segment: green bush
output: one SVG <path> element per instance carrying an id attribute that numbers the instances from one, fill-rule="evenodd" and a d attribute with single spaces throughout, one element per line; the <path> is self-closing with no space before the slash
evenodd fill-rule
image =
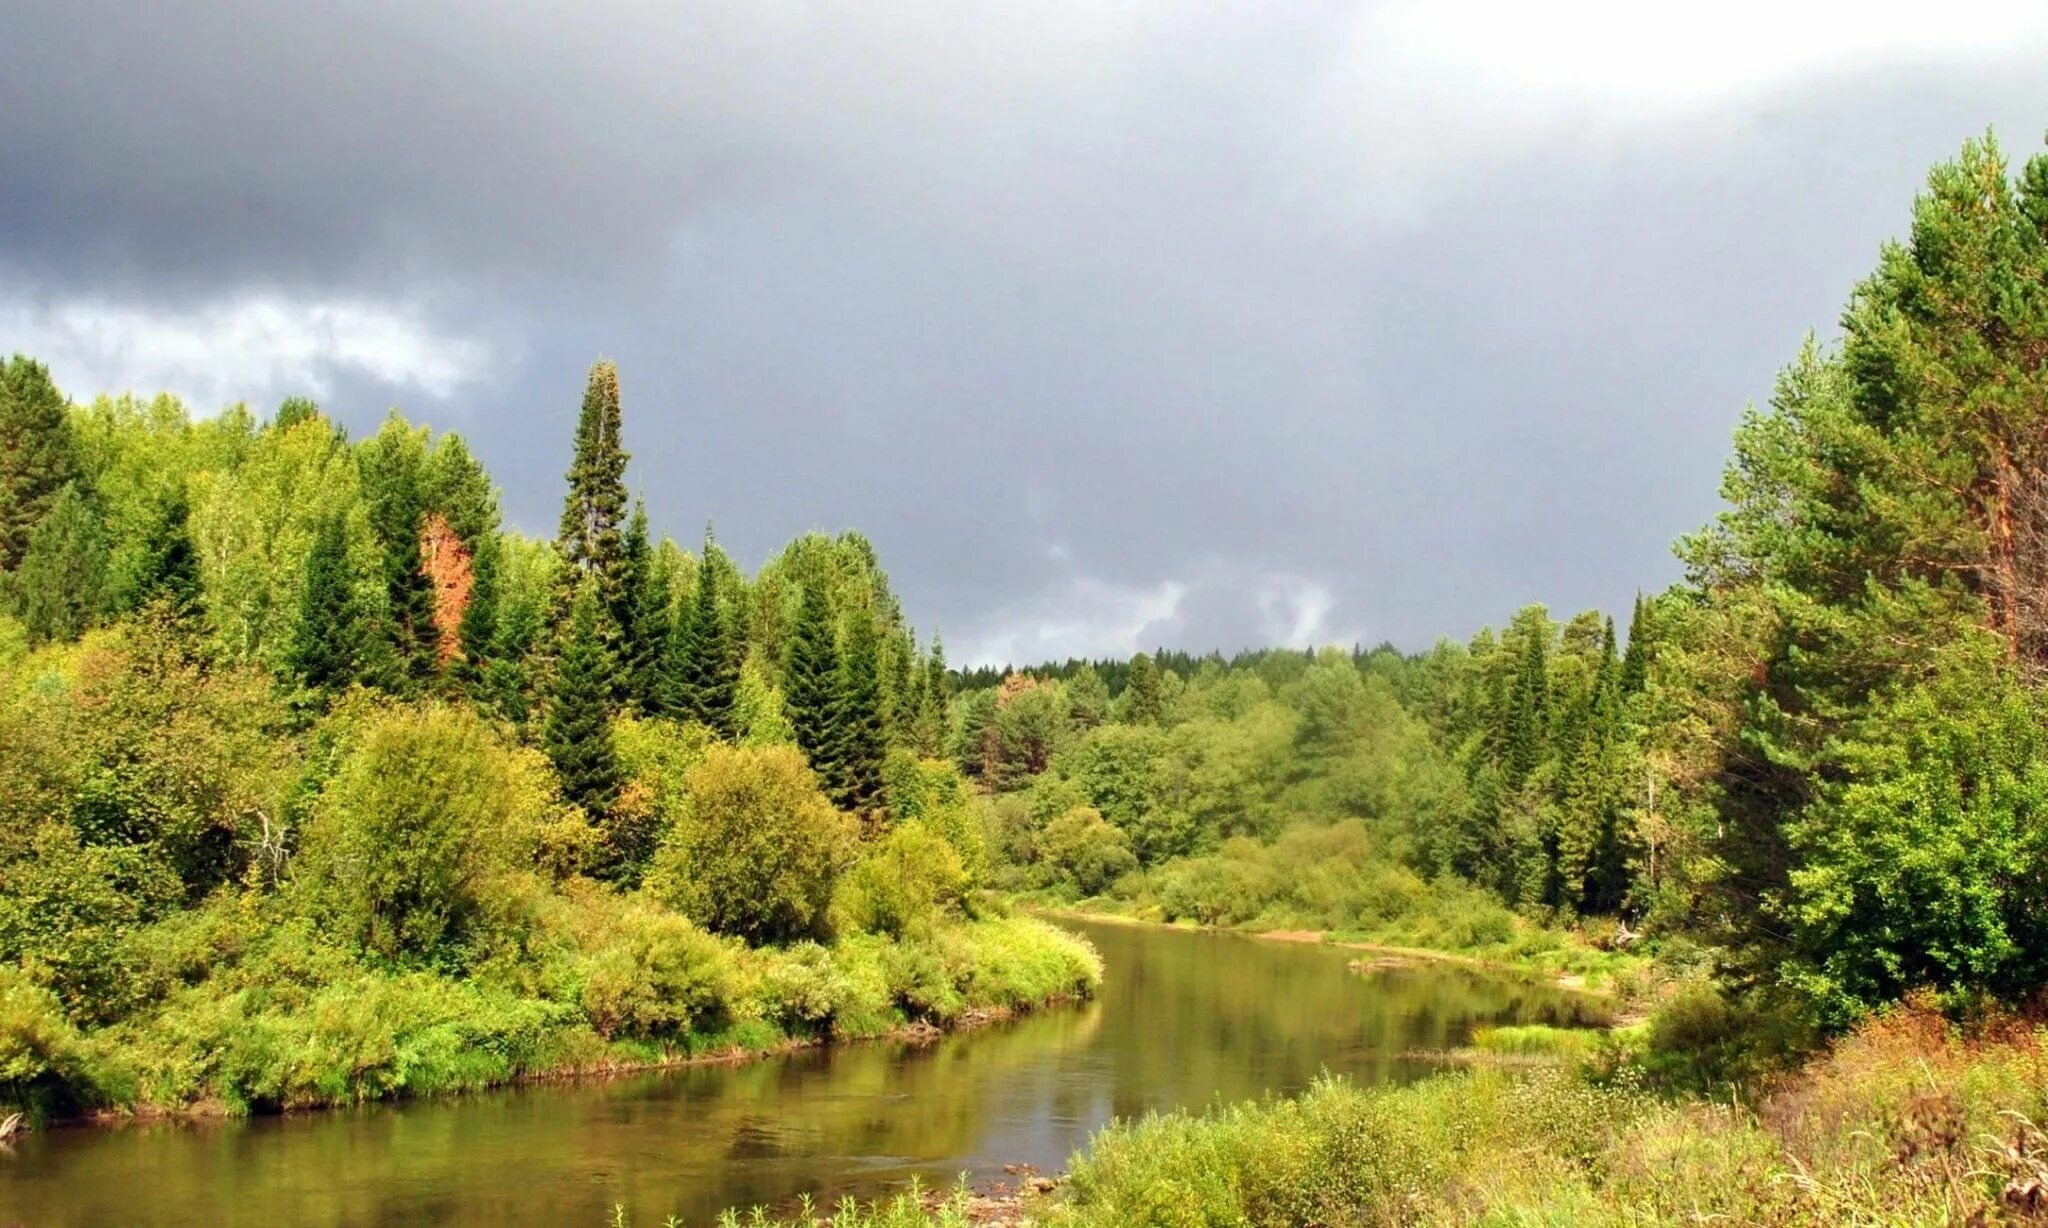
<path id="1" fill-rule="evenodd" d="M 1127 836 L 1091 807 L 1077 806 L 1052 819 L 1038 835 L 1036 846 L 1037 858 L 1082 896 L 1097 895 L 1138 866 Z"/>
<path id="2" fill-rule="evenodd" d="M 654 896 L 712 930 L 760 944 L 822 936 L 835 883 L 856 844 L 853 822 L 827 802 L 800 751 L 788 746 L 739 747 L 715 746 L 684 777 L 688 802 L 657 851 L 645 885 Z"/>
<path id="3" fill-rule="evenodd" d="M 450 955 L 459 943 L 488 943 L 523 894 L 520 879 L 556 806 L 553 778 L 536 753 L 506 747 L 470 710 L 428 704 L 389 710 L 367 723 L 356 745 L 320 793 L 296 865 L 307 908 L 339 937 L 386 958 L 415 961 Z"/>
<path id="4" fill-rule="evenodd" d="M 957 911 L 968 877 L 955 846 L 918 821 L 897 822 L 880 845 L 871 848 L 838 882 L 832 909 L 835 929 L 881 934 L 896 938 L 927 936 L 942 917 Z"/>

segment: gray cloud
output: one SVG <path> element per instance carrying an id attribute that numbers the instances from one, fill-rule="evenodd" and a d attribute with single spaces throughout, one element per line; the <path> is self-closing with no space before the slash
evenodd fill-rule
<path id="1" fill-rule="evenodd" d="M 1500 618 L 1522 601 L 1615 608 L 1675 575 L 1667 544 L 1710 514 L 1729 427 L 1810 327 L 1826 328 L 1931 163 L 1992 122 L 2023 155 L 2048 123 L 2040 23 L 1978 43 L 1869 39 L 1846 50 L 1663 63 L 1670 39 L 1590 52 L 1586 68 L 1546 69 L 1563 51 L 1455 29 L 1468 15 L 1431 5 L 843 5 L 770 0 L 757 4 L 37 5 L 8 17 L 9 71 L 1 76 L 0 344 L 43 346 L 77 395 L 126 380 L 262 401 L 316 383 L 342 418 L 366 427 L 391 403 L 471 436 L 527 528 L 549 527 L 584 367 L 600 353 L 622 365 L 634 474 L 661 521 L 687 539 L 707 517 L 750 560 L 804 528 L 858 525 L 875 538 L 918 622 L 983 655 L 1123 651 L 1156 638 L 1193 649 L 1356 635 L 1414 646 Z"/>

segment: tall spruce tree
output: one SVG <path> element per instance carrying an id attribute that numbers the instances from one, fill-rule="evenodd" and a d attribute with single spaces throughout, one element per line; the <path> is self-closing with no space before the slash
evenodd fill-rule
<path id="1" fill-rule="evenodd" d="M 626 516 L 624 476 L 629 456 L 622 446 L 622 424 L 618 374 L 611 361 L 599 361 L 591 369 L 575 437 L 574 457 L 567 478 L 569 488 L 558 533 L 558 547 L 565 565 L 561 574 L 565 593 L 572 594 L 587 579 L 594 579 L 608 639 L 617 633 L 616 615 L 625 601 L 628 587 L 628 567 L 622 526 Z"/>
<path id="2" fill-rule="evenodd" d="M 434 586 L 423 565 L 421 535 L 427 508 L 427 453 L 424 431 L 411 428 L 394 410 L 377 434 L 357 447 L 358 468 L 370 522 L 379 544 L 381 576 L 386 595 L 386 628 L 395 676 L 387 681 L 398 691 L 413 691 L 434 674 L 439 634 L 434 623 Z"/>
<path id="3" fill-rule="evenodd" d="M 558 655 L 542 742 L 561 782 L 564 796 L 583 807 L 608 835 L 611 812 L 624 778 L 610 730 L 613 667 L 597 580 L 593 576 L 578 587 Z"/>
<path id="4" fill-rule="evenodd" d="M 738 738 L 736 703 L 743 657 L 740 635 L 724 595 L 730 567 L 707 530 L 690 604 L 680 616 L 665 708 L 679 718 L 699 721 L 729 740 Z"/>
<path id="5" fill-rule="evenodd" d="M 97 621 L 105 609 L 108 544 L 103 520 L 92 499 L 73 481 L 61 490 L 29 537 L 28 545 L 15 578 L 23 620 L 32 642 L 66 641 L 76 638 Z"/>
<path id="6" fill-rule="evenodd" d="M 887 752 L 887 737 L 881 681 L 879 639 L 872 612 L 856 607 L 846 634 L 846 648 L 842 662 L 842 703 L 839 739 L 837 794 L 834 799 L 844 810 L 865 816 L 872 816 L 881 799 L 883 763 Z"/>
<path id="7" fill-rule="evenodd" d="M 321 520 L 307 559 L 297 623 L 288 656 L 291 670 L 304 686 L 322 690 L 339 690 L 355 680 L 362 659 L 364 631 L 355 595 L 345 514 L 337 511 Z"/>
<path id="8" fill-rule="evenodd" d="M 950 722 L 951 682 L 941 638 L 935 632 L 928 655 L 923 664 L 924 680 L 919 692 L 920 705 L 917 720 L 917 748 L 923 756 L 935 757 L 943 753 Z"/>
<path id="9" fill-rule="evenodd" d="M 669 632 L 670 598 L 666 573 L 661 569 L 650 539 L 644 503 L 637 498 L 623 540 L 626 579 L 622 602 L 613 613 L 620 637 L 620 701 L 644 713 L 658 712 L 660 667 Z"/>
<path id="10" fill-rule="evenodd" d="M 1548 624 L 1538 619 L 1526 630 L 1508 699 L 1503 754 L 1503 774 L 1509 788 L 1519 788 L 1542 763 L 1546 755 L 1549 718 L 1548 641 Z"/>
<path id="11" fill-rule="evenodd" d="M 18 354 L 0 366 L 0 571 L 11 571 L 22 563 L 31 535 L 65 487 L 82 476 L 66 402 L 42 364 Z"/>
<path id="12" fill-rule="evenodd" d="M 1157 666 L 1149 654 L 1140 651 L 1131 658 L 1128 671 L 1124 699 L 1124 722 L 1133 725 L 1157 725 L 1163 720 L 1165 708 L 1164 694 Z"/>
<path id="13" fill-rule="evenodd" d="M 804 581 L 797 621 L 793 629 L 783 687 L 785 703 L 797 743 L 831 793 L 843 785 L 840 732 L 843 726 L 843 681 L 833 613 L 822 579 L 815 578 Z"/>
<path id="14" fill-rule="evenodd" d="M 1628 633 L 1626 646 L 1620 669 L 1620 688 L 1623 695 L 1633 695 L 1642 691 L 1646 685 L 1650 637 L 1649 608 L 1639 592 L 1635 598 Z"/>

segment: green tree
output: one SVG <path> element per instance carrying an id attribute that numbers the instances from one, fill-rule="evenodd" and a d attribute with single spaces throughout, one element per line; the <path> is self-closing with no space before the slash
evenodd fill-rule
<path id="1" fill-rule="evenodd" d="M 729 567 L 707 531 L 689 605 L 678 618 L 671 634 L 672 647 L 665 665 L 665 709 L 674 717 L 702 722 L 727 740 L 736 740 L 739 732 L 735 709 L 743 659 L 743 645 L 722 590 Z"/>
<path id="2" fill-rule="evenodd" d="M 1084 662 L 1066 681 L 1066 695 L 1069 718 L 1075 729 L 1083 732 L 1101 725 L 1107 720 L 1110 708 L 1110 697 L 1108 689 L 1100 674 L 1092 664 Z"/>
<path id="3" fill-rule="evenodd" d="M 605 615 L 601 612 L 597 582 L 592 577 L 578 588 L 559 655 L 542 742 L 560 778 L 564 796 L 585 809 L 603 827 L 624 780 L 610 729 L 612 660 L 604 634 Z"/>
<path id="4" fill-rule="evenodd" d="M 562 582 L 570 594 L 587 578 L 595 580 L 608 636 L 616 633 L 615 613 L 623 607 L 628 593 L 628 565 L 622 530 L 627 501 L 624 478 L 629 455 L 623 448 L 618 374 L 614 363 L 599 360 L 591 369 L 575 436 L 574 459 L 567 475 L 568 489 L 556 543 L 564 565 Z"/>
<path id="5" fill-rule="evenodd" d="M 843 678 L 832 610 L 822 585 L 814 582 L 804 584 L 799 612 L 791 637 L 783 690 L 785 703 L 798 745 L 829 790 L 841 781 L 841 730 L 844 724 Z"/>
<path id="6" fill-rule="evenodd" d="M 624 696 L 636 710 L 649 715 L 663 710 L 661 694 L 663 657 L 672 631 L 672 599 L 668 574 L 650 543 L 644 505 L 636 500 L 625 538 L 625 552 L 628 563 L 628 599 L 620 612 Z"/>
<path id="7" fill-rule="evenodd" d="M 913 746 L 922 756 L 935 757 L 943 753 L 950 724 L 951 684 L 942 641 L 935 633 L 928 656 L 923 663 L 923 681 L 918 690 L 918 709 L 914 729 Z"/>
<path id="8" fill-rule="evenodd" d="M 879 669 L 879 645 L 874 619 L 867 610 L 855 609 L 846 637 L 846 650 L 841 661 L 842 677 L 835 802 L 851 813 L 870 815 L 881 801 L 883 764 L 887 751 L 883 696 Z"/>
<path id="9" fill-rule="evenodd" d="M 386 597 L 382 623 L 396 675 L 385 680 L 395 690 L 414 692 L 433 674 L 439 637 L 434 622 L 434 587 L 423 566 L 421 539 L 427 508 L 428 453 L 425 428 L 412 428 L 394 410 L 376 435 L 356 448 L 360 485 L 371 528 L 380 547 L 379 575 Z"/>
<path id="10" fill-rule="evenodd" d="M 1501 759 L 1505 780 L 1509 788 L 1519 788 L 1545 759 L 1549 748 L 1547 735 L 1551 714 L 1548 660 L 1549 624 L 1536 606 L 1534 618 L 1525 619 L 1518 661 L 1506 707 Z"/>
<path id="11" fill-rule="evenodd" d="M 18 354 L 0 366 L 0 571 L 9 571 L 19 566 L 29 547 L 29 539 L 66 486 L 82 477 L 66 402 L 42 364 Z"/>
<path id="12" fill-rule="evenodd" d="M 91 499 L 74 483 L 68 483 L 50 504 L 48 513 L 30 535 L 15 581 L 23 618 L 32 642 L 75 639 L 97 620 L 105 608 L 107 542 L 103 522 Z"/>
<path id="13" fill-rule="evenodd" d="M 424 961 L 485 940 L 519 892 L 514 878 L 554 800 L 544 767 L 530 755 L 501 745 L 484 722 L 464 709 L 433 704 L 384 712 L 373 717 L 317 799 L 297 864 L 299 888 L 311 912 L 338 935 L 386 958 Z"/>
<path id="14" fill-rule="evenodd" d="M 1165 697 L 1158 669 L 1152 657 L 1143 651 L 1133 656 L 1129 664 L 1124 695 L 1124 721 L 1128 724 L 1141 725 L 1162 723 L 1165 712 Z"/>
<path id="15" fill-rule="evenodd" d="M 792 747 L 737 747 L 712 746 L 685 778 L 686 807 L 657 851 L 646 881 L 647 891 L 709 929 L 757 943 L 784 942 L 824 935 L 834 887 L 856 841 L 850 820 L 832 808 L 800 754 Z"/>
<path id="16" fill-rule="evenodd" d="M 365 631 L 356 601 L 345 516 L 337 512 L 324 520 L 307 556 L 305 576 L 288 662 L 291 673 L 307 686 L 327 690 L 339 690 L 355 680 L 362 656 Z"/>

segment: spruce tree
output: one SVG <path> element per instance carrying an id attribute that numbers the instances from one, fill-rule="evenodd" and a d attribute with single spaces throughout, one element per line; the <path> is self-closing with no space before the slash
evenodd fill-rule
<path id="1" fill-rule="evenodd" d="M 1152 725 L 1161 723 L 1164 715 L 1165 703 L 1160 677 L 1152 656 L 1140 651 L 1130 661 L 1124 698 L 1124 722 L 1133 725 Z"/>
<path id="2" fill-rule="evenodd" d="M 846 650 L 842 659 L 841 713 L 838 761 L 838 791 L 834 799 L 842 808 L 856 814 L 870 815 L 879 804 L 887 742 L 880 677 L 878 636 L 873 615 L 865 609 L 856 609 L 846 635 Z"/>
<path id="3" fill-rule="evenodd" d="M 565 797 L 583 807 L 602 828 L 606 826 L 623 777 L 610 730 L 613 667 L 596 579 L 585 580 L 572 600 L 569 621 L 558 655 L 543 736 L 544 749 L 555 766 Z"/>
<path id="4" fill-rule="evenodd" d="M 919 753 L 934 758 L 942 753 L 950 722 L 950 675 L 947 667 L 942 640 L 935 633 L 930 651 L 923 664 L 924 680 L 919 692 L 920 706 L 917 721 L 917 741 Z"/>
<path id="5" fill-rule="evenodd" d="M 1066 683 L 1069 719 L 1076 729 L 1084 731 L 1101 725 L 1107 718 L 1110 706 L 1108 689 L 1099 672 L 1089 663 L 1083 662 Z"/>
<path id="6" fill-rule="evenodd" d="M 624 603 L 628 586 L 627 565 L 622 525 L 626 515 L 624 476 L 629 455 L 622 447 L 622 422 L 617 369 L 611 362 L 599 361 L 591 370 L 575 436 L 574 457 L 566 478 L 569 486 L 558 535 L 558 545 L 563 562 L 564 593 L 572 593 L 587 577 L 596 580 L 601 612 L 607 616 L 607 636 L 616 632 L 615 616 Z"/>
<path id="7" fill-rule="evenodd" d="M 157 528 L 151 537 L 149 554 L 134 576 L 133 600 L 138 604 L 154 600 L 165 601 L 174 615 L 187 618 L 197 611 L 202 593 L 197 550 L 192 538 L 187 501 L 181 489 L 164 497 L 159 503 Z"/>
<path id="8" fill-rule="evenodd" d="M 1644 690 L 1647 678 L 1650 629 L 1648 616 L 1649 609 L 1639 592 L 1636 597 L 1629 627 L 1626 649 L 1621 663 L 1620 680 L 1621 692 L 1625 695 L 1634 695 Z"/>
<path id="9" fill-rule="evenodd" d="M 623 541 L 626 580 L 623 598 L 613 615 L 620 632 L 620 700 L 643 713 L 657 712 L 660 705 L 659 685 L 661 661 L 669 634 L 670 595 L 666 573 L 662 571 L 650 540 L 644 503 L 636 499 Z"/>
<path id="10" fill-rule="evenodd" d="M 349 557 L 345 515 L 337 511 L 321 520 L 307 560 L 298 620 L 288 657 L 292 672 L 304 686 L 324 690 L 339 690 L 354 680 L 361 663 L 363 632 L 353 586 L 354 576 Z"/>
<path id="11" fill-rule="evenodd" d="M 1509 788 L 1519 788 L 1544 760 L 1549 710 L 1546 627 L 1532 624 L 1525 632 L 1522 652 L 1509 694 L 1503 758 L 1503 773 Z"/>
<path id="12" fill-rule="evenodd" d="M 423 565 L 421 534 L 426 512 L 426 449 L 423 431 L 414 431 L 394 411 L 376 435 L 357 449 L 358 467 L 371 526 L 380 544 L 381 575 L 387 598 L 387 634 L 396 676 L 390 680 L 395 689 L 409 692 L 425 682 L 435 671 L 439 636 L 434 621 L 434 586 Z"/>
<path id="13" fill-rule="evenodd" d="M 77 639 L 105 610 L 107 539 L 104 524 L 93 502 L 75 482 L 66 484 L 50 504 L 48 512 L 32 533 L 15 579 L 24 622 L 32 643 Z"/>
<path id="14" fill-rule="evenodd" d="M 67 484 L 79 479 L 81 472 L 65 399 L 52 382 L 45 366 L 19 354 L 0 366 L 0 573 L 20 566 L 31 536 Z"/>
<path id="15" fill-rule="evenodd" d="M 272 427 L 279 431 L 286 431 L 303 421 L 319 416 L 321 412 L 317 404 L 311 399 L 300 396 L 293 396 L 283 399 L 272 419 Z"/>
<path id="16" fill-rule="evenodd" d="M 843 721 L 842 676 L 832 610 L 821 580 L 804 581 L 797 622 L 793 629 L 783 688 L 786 708 L 798 743 L 829 792 L 836 791 L 844 781 L 839 759 Z"/>
<path id="17" fill-rule="evenodd" d="M 689 608 L 678 619 L 679 632 L 666 707 L 679 718 L 699 721 L 729 740 L 739 737 L 735 706 L 743 657 L 738 630 L 729 615 L 723 595 L 728 565 L 707 531 Z"/>

